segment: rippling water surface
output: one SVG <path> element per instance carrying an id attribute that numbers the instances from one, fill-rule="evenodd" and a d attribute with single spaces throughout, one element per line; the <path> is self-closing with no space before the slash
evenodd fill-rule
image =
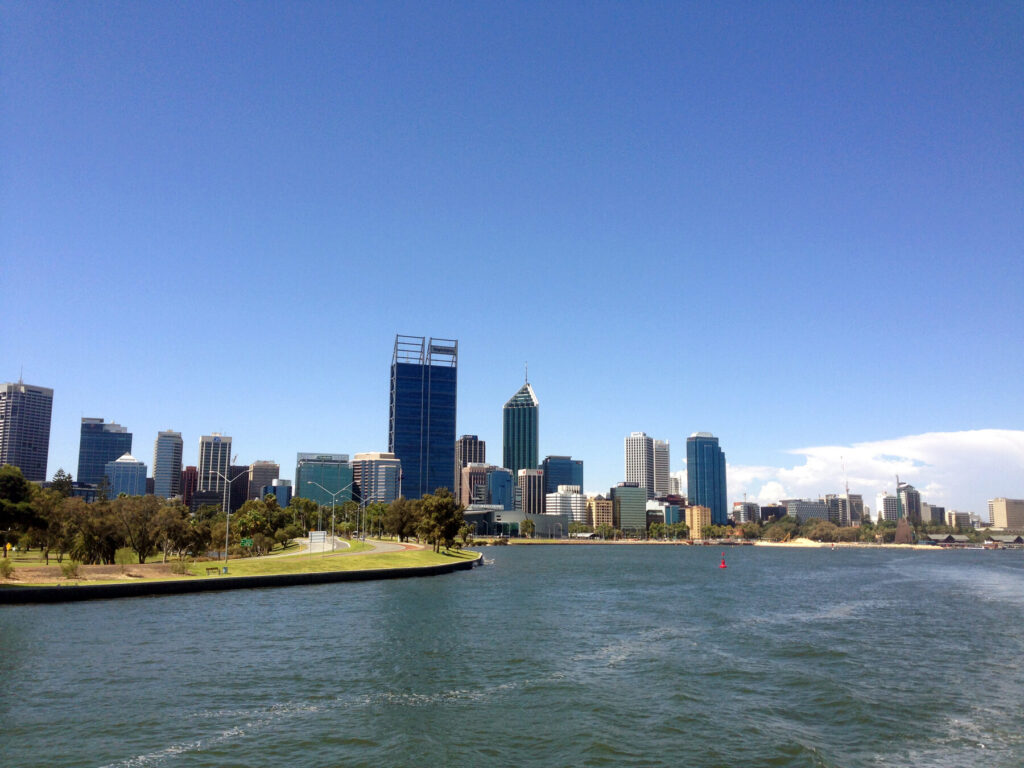
<path id="1" fill-rule="evenodd" d="M 1024 755 L 1024 553 L 847 551 L 747 548 L 727 549 L 728 569 L 717 568 L 721 550 L 679 547 L 537 547 L 488 548 L 493 565 L 445 577 L 61 605 L 0 608 L 3 692 L 0 696 L 0 758 L 5 766 L 387 766 L 391 765 L 784 766 L 1021 766 Z"/>

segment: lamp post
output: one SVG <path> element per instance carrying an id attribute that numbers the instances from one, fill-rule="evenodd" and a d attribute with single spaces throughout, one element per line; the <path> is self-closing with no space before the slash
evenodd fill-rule
<path id="1" fill-rule="evenodd" d="M 229 555 L 229 534 L 230 512 L 229 497 L 231 484 L 244 474 L 248 474 L 248 470 L 241 472 L 229 480 L 225 475 L 216 470 L 210 470 L 210 472 L 219 476 L 225 481 L 224 494 L 224 508 L 226 516 L 225 521 L 225 558 L 224 573 L 227 574 L 227 562 Z"/>
<path id="2" fill-rule="evenodd" d="M 330 492 L 329 490 L 315 481 L 307 480 L 307 484 L 314 485 L 322 490 L 332 498 L 332 552 L 335 551 L 336 538 L 335 537 L 335 506 L 337 496 L 350 488 L 356 482 L 353 481 L 335 493 Z"/>

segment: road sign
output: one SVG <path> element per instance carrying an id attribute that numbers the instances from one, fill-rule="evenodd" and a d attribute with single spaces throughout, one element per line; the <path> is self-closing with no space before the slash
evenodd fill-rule
<path id="1" fill-rule="evenodd" d="M 241 541 L 241 546 L 245 547 L 249 547 L 253 546 L 253 538 L 242 538 Z"/>

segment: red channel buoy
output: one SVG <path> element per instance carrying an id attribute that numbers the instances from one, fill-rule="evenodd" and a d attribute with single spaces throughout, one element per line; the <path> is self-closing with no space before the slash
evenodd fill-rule
<path id="1" fill-rule="evenodd" d="M 723 551 L 721 562 L 719 568 L 722 569 L 728 568 L 727 567 L 724 556 L 724 552 Z"/>

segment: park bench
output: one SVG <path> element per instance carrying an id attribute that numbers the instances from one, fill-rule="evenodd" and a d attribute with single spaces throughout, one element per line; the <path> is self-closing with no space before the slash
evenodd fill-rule
<path id="1" fill-rule="evenodd" d="M 213 574 L 217 574 L 221 571 L 220 567 L 207 567 L 206 570 L 206 574 L 209 575 Z"/>

